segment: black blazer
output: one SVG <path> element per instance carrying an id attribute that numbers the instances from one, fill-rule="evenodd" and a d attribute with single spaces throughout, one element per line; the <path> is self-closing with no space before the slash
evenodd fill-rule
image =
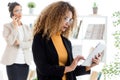
<path id="1" fill-rule="evenodd" d="M 32 48 L 34 61 L 36 65 L 36 68 L 38 80 L 62 80 L 62 76 L 64 75 L 65 66 L 59 66 L 59 64 L 58 55 L 56 50 L 51 39 L 48 40 L 48 38 L 47 40 L 45 36 L 44 39 L 40 33 L 38 35 L 37 33 L 34 37 Z M 75 70 L 66 74 L 67 76 L 67 80 L 76 80 L 76 76 L 81 75 L 88 74 L 91 72 L 89 71 L 85 71 L 85 66 L 77 66 Z M 71 42 L 67 39 L 65 37 L 61 36 L 66 49 L 68 54 L 68 59 L 66 65 L 67 66 L 68 66 L 72 63 L 73 59 L 72 50 Z"/>

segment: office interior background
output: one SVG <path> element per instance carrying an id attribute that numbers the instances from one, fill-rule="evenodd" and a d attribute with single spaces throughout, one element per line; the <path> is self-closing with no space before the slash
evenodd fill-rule
<path id="1" fill-rule="evenodd" d="M 119 4 L 118 0 L 64 0 L 62 1 L 67 1 L 69 2 L 76 8 L 78 17 L 81 16 L 86 16 L 93 15 L 92 7 L 94 2 L 96 2 L 98 6 L 98 11 L 96 15 L 93 16 L 103 16 L 107 17 L 106 26 L 107 26 L 106 35 L 106 44 L 107 42 L 106 46 L 107 50 L 106 48 L 106 57 L 105 55 L 106 63 L 112 62 L 110 61 L 114 60 L 113 55 L 114 57 L 114 53 L 116 53 L 116 49 L 117 50 L 114 45 L 114 38 L 112 34 L 114 33 L 116 29 L 113 25 L 113 18 L 112 14 L 116 11 L 119 11 L 120 4 Z M 21 20 L 25 21 L 23 22 L 29 25 L 29 26 L 33 25 L 35 20 L 40 13 L 41 11 L 42 10 L 49 4 L 56 1 L 60 1 L 58 0 L 8 0 L 10 1 L 6 0 L 0 0 L 0 29 L 1 27 L 0 32 L 0 60 L 1 58 L 3 53 L 6 45 L 6 43 L 2 35 L 3 28 L 3 24 L 7 23 L 11 21 L 11 18 L 9 16 L 8 6 L 7 6 L 9 2 L 13 2 L 15 1 L 21 4 L 22 6 L 23 19 Z M 27 6 L 28 2 L 29 2 L 31 1 L 35 2 L 36 6 L 34 10 L 34 13 L 32 14 L 29 13 L 29 8 Z M 5 67 L 4 65 L 0 64 L 0 75 L 4 78 L 2 79 L 7 80 L 6 72 Z M 33 69 L 35 69 L 34 63 L 33 64 L 30 68 Z M 79 40 L 78 38 L 77 42 Z M 118 27 L 117 29 L 119 29 Z"/>

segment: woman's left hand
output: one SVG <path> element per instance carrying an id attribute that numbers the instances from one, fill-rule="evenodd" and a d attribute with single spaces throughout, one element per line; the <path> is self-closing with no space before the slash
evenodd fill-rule
<path id="1" fill-rule="evenodd" d="M 91 66 L 86 66 L 86 71 L 90 70 L 91 68 L 99 64 L 102 54 L 103 53 L 99 53 L 99 54 L 95 56 L 96 57 L 92 59 L 92 63 Z"/>
<path id="2" fill-rule="evenodd" d="M 93 67 L 99 64 L 102 54 L 103 53 L 99 53 L 99 54 L 95 56 L 96 57 L 92 59 L 92 62 L 91 67 Z"/>

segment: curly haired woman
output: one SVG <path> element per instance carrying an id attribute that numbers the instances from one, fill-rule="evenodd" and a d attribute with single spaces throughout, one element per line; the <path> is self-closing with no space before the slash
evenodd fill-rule
<path id="1" fill-rule="evenodd" d="M 99 64 L 99 58 L 97 55 L 95 59 L 93 59 L 93 64 L 92 62 L 91 66 L 83 66 L 79 65 L 78 67 L 77 63 L 81 60 L 84 60 L 84 57 L 79 55 L 73 59 L 71 42 L 68 39 L 68 37 L 70 33 L 76 25 L 76 13 L 75 9 L 72 5 L 67 2 L 62 1 L 58 1 L 51 4 L 43 10 L 35 24 L 34 34 L 34 38 L 32 48 L 34 61 L 36 65 L 38 80 L 76 80 L 76 76 L 81 75 L 89 74 L 90 72 L 91 67 L 95 66 L 95 65 Z"/>

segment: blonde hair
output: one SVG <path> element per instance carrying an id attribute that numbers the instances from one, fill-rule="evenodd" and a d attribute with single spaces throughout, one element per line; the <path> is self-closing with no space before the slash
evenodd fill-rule
<path id="1" fill-rule="evenodd" d="M 34 28 L 33 35 L 37 34 L 38 33 L 42 33 L 43 38 L 45 36 L 47 36 L 49 38 L 55 33 L 59 32 L 61 28 L 61 24 L 63 19 L 65 16 L 66 12 L 71 11 L 72 13 L 73 22 L 67 30 L 61 33 L 61 34 L 67 38 L 68 38 L 69 34 L 73 29 L 74 26 L 76 26 L 76 20 L 77 22 L 76 17 L 76 13 L 75 8 L 68 3 L 69 2 L 57 1 L 59 2 L 55 2 L 49 5 L 42 11 L 37 20 L 35 24 L 34 23 Z"/>

